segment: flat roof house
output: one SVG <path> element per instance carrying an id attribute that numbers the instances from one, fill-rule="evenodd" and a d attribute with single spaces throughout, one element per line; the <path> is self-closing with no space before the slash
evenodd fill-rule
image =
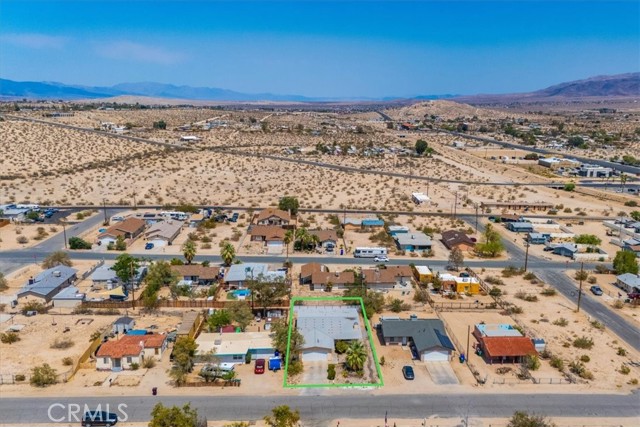
<path id="1" fill-rule="evenodd" d="M 443 322 L 438 319 L 382 319 L 380 328 L 385 345 L 408 345 L 412 343 L 415 347 L 419 355 L 421 361 L 440 362 L 447 362 L 450 360 L 455 348 L 447 335 Z"/>
<path id="2" fill-rule="evenodd" d="M 393 237 L 394 236 L 398 234 L 407 233 L 410 231 L 408 227 L 404 226 L 392 225 L 393 226 L 388 226 L 388 234 Z"/>
<path id="3" fill-rule="evenodd" d="M 427 251 L 431 250 L 432 246 L 431 238 L 425 234 L 420 232 L 416 232 L 412 233 L 406 233 L 396 234 L 394 237 L 398 249 L 407 251 L 411 252 L 418 251 Z"/>
<path id="4" fill-rule="evenodd" d="M 118 237 L 121 237 L 130 243 L 134 240 L 141 234 L 144 232 L 147 223 L 142 219 L 130 217 L 109 227 L 109 228 L 98 236 L 98 240 L 101 245 L 107 245 L 110 243 L 114 243 Z"/>
<path id="5" fill-rule="evenodd" d="M 545 244 L 549 241 L 550 237 L 548 234 L 540 233 L 534 233 L 530 232 L 527 237 L 527 241 L 531 244 Z"/>
<path id="6" fill-rule="evenodd" d="M 635 275 L 631 273 L 625 273 L 616 277 L 616 286 L 622 289 L 627 293 L 640 292 L 640 275 Z"/>
<path id="7" fill-rule="evenodd" d="M 291 221 L 291 216 L 289 212 L 278 209 L 271 208 L 267 208 L 255 215 L 253 219 L 253 223 L 257 225 L 273 225 L 280 226 L 289 225 Z"/>
<path id="8" fill-rule="evenodd" d="M 442 236 L 441 240 L 447 249 L 451 250 L 454 248 L 458 248 L 463 251 L 470 251 L 474 249 L 476 242 L 470 238 L 467 234 L 458 230 L 449 230 L 442 232 L 441 236 Z"/>
<path id="9" fill-rule="evenodd" d="M 45 270 L 40 273 L 34 278 L 30 278 L 27 283 L 23 287 L 17 294 L 17 298 L 24 298 L 29 296 L 43 300 L 46 304 L 62 289 L 73 284 L 77 277 L 77 270 L 63 265 L 58 266 Z"/>
<path id="10" fill-rule="evenodd" d="M 236 333 L 201 333 L 195 341 L 198 345 L 196 357 L 203 355 L 214 349 L 216 359 L 221 363 L 235 363 L 244 364 L 246 355 L 250 353 L 252 360 L 262 358 L 267 359 L 275 354 L 275 349 L 273 348 L 271 332 L 240 332 Z"/>
<path id="11" fill-rule="evenodd" d="M 418 282 L 425 283 L 431 282 L 433 279 L 433 273 L 429 267 L 425 266 L 415 266 L 415 278 Z"/>
<path id="12" fill-rule="evenodd" d="M 475 295 L 480 292 L 480 284 L 478 279 L 474 277 L 460 277 L 447 273 L 443 273 L 439 275 L 442 285 L 442 290 L 445 291 L 461 294 L 468 294 Z"/>
<path id="13" fill-rule="evenodd" d="M 302 362 L 327 361 L 334 352 L 336 340 L 350 341 L 363 339 L 358 309 L 354 307 L 334 306 L 295 306 L 294 312 L 296 327 L 305 340 L 301 348 Z"/>
<path id="14" fill-rule="evenodd" d="M 554 247 L 552 253 L 554 254 L 563 256 L 573 258 L 576 253 L 578 253 L 578 249 L 577 245 L 569 243 L 565 243 Z"/>
<path id="15" fill-rule="evenodd" d="M 94 270 L 90 276 L 93 286 L 98 286 L 103 287 L 110 290 L 116 287 L 120 284 L 120 280 L 115 272 L 112 268 L 114 263 L 108 262 L 110 263 L 105 263 Z"/>
<path id="16" fill-rule="evenodd" d="M 53 302 L 53 306 L 57 308 L 74 308 L 81 304 L 86 298 L 86 294 L 80 292 L 79 289 L 73 286 L 68 287 L 63 289 L 59 292 L 52 298 Z"/>
<path id="17" fill-rule="evenodd" d="M 124 316 L 119 318 L 113 323 L 112 328 L 112 332 L 115 334 L 126 334 L 127 331 L 134 329 L 135 325 L 135 321 L 132 317 Z"/>
<path id="18" fill-rule="evenodd" d="M 168 245 L 171 245 L 178 236 L 184 224 L 182 221 L 170 220 L 161 221 L 154 224 L 146 231 L 145 238 L 149 243 L 153 243 L 157 247 Z"/>

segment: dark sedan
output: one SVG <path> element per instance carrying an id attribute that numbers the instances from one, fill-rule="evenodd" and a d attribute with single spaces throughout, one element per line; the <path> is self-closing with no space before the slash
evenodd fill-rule
<path id="1" fill-rule="evenodd" d="M 412 367 L 410 366 L 403 366 L 402 371 L 403 375 L 406 380 L 413 380 L 415 379 L 415 375 Z"/>

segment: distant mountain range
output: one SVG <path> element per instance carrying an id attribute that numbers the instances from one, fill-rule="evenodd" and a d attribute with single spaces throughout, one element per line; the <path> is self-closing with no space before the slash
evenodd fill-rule
<path id="1" fill-rule="evenodd" d="M 477 95 L 454 97 L 455 101 L 473 104 L 482 104 L 518 102 L 530 102 L 557 101 L 587 98 L 639 97 L 640 97 L 640 72 L 606 76 L 598 76 L 580 80 L 557 84 L 534 92 L 496 95 Z"/>
<path id="2" fill-rule="evenodd" d="M 375 98 L 317 98 L 298 95 L 283 95 L 267 93 L 251 94 L 217 88 L 182 86 L 150 82 L 134 83 L 124 83 L 107 87 L 70 85 L 54 82 L 19 82 L 0 78 L 0 98 L 9 99 L 58 99 L 67 100 L 98 99 L 125 96 L 131 96 L 199 101 L 219 101 L 252 102 L 266 101 L 273 102 L 309 102 L 390 101 L 405 99 L 416 100 L 454 99 L 458 101 L 474 103 L 491 103 L 512 102 L 520 100 L 529 101 L 563 98 L 604 97 L 619 97 L 640 96 L 640 72 L 610 76 L 601 76 L 555 85 L 535 92 L 518 94 L 461 96 L 451 95 L 423 95 L 410 98 L 395 97 Z"/>

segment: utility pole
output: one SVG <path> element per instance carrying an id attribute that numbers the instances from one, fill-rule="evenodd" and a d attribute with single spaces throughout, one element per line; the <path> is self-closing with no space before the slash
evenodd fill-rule
<path id="1" fill-rule="evenodd" d="M 525 273 L 527 272 L 528 262 L 528 256 L 530 244 L 529 241 L 525 241 L 525 246 L 526 250 L 525 257 L 524 271 Z"/>
<path id="2" fill-rule="evenodd" d="M 477 236 L 478 230 L 478 213 L 479 205 L 478 203 L 474 203 L 475 211 L 475 230 Z"/>
<path id="3" fill-rule="evenodd" d="M 470 325 L 468 325 L 467 342 L 466 356 L 465 360 L 467 364 L 469 359 L 470 341 Z"/>
<path id="4" fill-rule="evenodd" d="M 134 259 L 132 259 L 130 265 L 130 273 L 131 279 L 130 284 L 131 282 L 132 302 L 132 309 L 136 310 L 135 309 L 135 292 L 134 273 Z"/>
<path id="5" fill-rule="evenodd" d="M 68 249 L 67 244 L 66 228 L 66 224 L 63 218 L 62 220 L 61 218 L 60 223 L 61 223 L 63 227 L 63 231 L 64 245 L 65 249 Z"/>
<path id="6" fill-rule="evenodd" d="M 105 226 L 109 224 L 107 217 L 106 201 L 107 200 L 103 198 L 103 207 L 104 217 L 104 221 L 103 225 L 105 225 Z"/>
<path id="7" fill-rule="evenodd" d="M 579 284 L 578 301 L 577 306 L 577 312 L 581 311 L 580 310 L 581 301 L 582 291 L 583 275 L 584 269 L 583 271 L 584 263 L 585 262 L 581 262 L 581 267 L 580 271 Z"/>

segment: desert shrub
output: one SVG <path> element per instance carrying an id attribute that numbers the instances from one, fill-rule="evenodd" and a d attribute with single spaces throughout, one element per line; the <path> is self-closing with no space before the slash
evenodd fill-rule
<path id="1" fill-rule="evenodd" d="M 297 360 L 290 363 L 288 369 L 288 375 L 296 376 L 303 372 L 303 365 L 302 361 L 298 360 Z"/>
<path id="2" fill-rule="evenodd" d="M 620 373 L 624 375 L 628 375 L 629 374 L 631 370 L 630 369 L 627 365 L 623 364 L 622 364 L 619 370 Z"/>
<path id="3" fill-rule="evenodd" d="M 489 295 L 496 298 L 501 296 L 502 295 L 502 291 L 498 288 L 495 285 L 494 288 L 493 286 L 489 292 Z"/>
<path id="4" fill-rule="evenodd" d="M 589 276 L 587 280 L 588 283 L 591 284 L 596 284 L 597 282 L 597 278 L 594 276 Z"/>
<path id="5" fill-rule="evenodd" d="M 593 347 L 594 343 L 592 339 L 588 337 L 584 336 L 577 338 L 573 341 L 573 346 L 577 348 L 584 349 L 590 349 Z"/>
<path id="6" fill-rule="evenodd" d="M 541 364 L 539 357 L 536 355 L 528 355 L 525 360 L 525 366 L 530 370 L 534 371 L 539 369 Z"/>
<path id="7" fill-rule="evenodd" d="M 156 366 L 156 360 L 153 358 L 145 358 L 142 364 L 143 368 L 148 369 L 150 369 Z"/>
<path id="8" fill-rule="evenodd" d="M 522 276 L 526 280 L 534 280 L 536 279 L 536 275 L 532 272 L 528 272 Z"/>
<path id="9" fill-rule="evenodd" d="M 67 349 L 73 346 L 74 342 L 69 338 L 56 338 L 52 344 L 51 343 L 50 348 L 55 349 Z"/>
<path id="10" fill-rule="evenodd" d="M 327 379 L 330 380 L 334 380 L 336 375 L 335 364 L 330 364 L 328 365 L 327 374 Z"/>
<path id="11" fill-rule="evenodd" d="M 625 356 L 627 355 L 627 351 L 624 348 L 620 347 L 617 350 L 617 355 L 621 356 Z"/>
<path id="12" fill-rule="evenodd" d="M 139 369 L 139 363 L 134 362 L 130 364 L 130 366 L 131 370 L 135 370 L 134 371 Z"/>
<path id="13" fill-rule="evenodd" d="M 582 362 L 578 361 L 573 361 L 569 364 L 569 368 L 571 372 L 577 375 L 581 378 L 586 379 L 592 379 L 594 378 L 592 373 L 586 369 L 585 365 Z"/>
<path id="14" fill-rule="evenodd" d="M 506 310 L 508 313 L 509 314 L 522 314 L 524 311 L 522 307 L 514 305 L 512 305 Z"/>
<path id="15" fill-rule="evenodd" d="M 379 361 L 379 364 L 382 366 L 384 366 L 386 362 L 385 358 L 386 357 L 382 356 Z"/>
<path id="16" fill-rule="evenodd" d="M 21 235 L 16 238 L 17 243 L 21 244 L 25 244 L 28 243 L 29 239 L 25 236 Z"/>
<path id="17" fill-rule="evenodd" d="M 554 296 L 557 294 L 557 290 L 554 288 L 548 287 L 541 291 L 541 294 L 545 296 Z"/>
<path id="18" fill-rule="evenodd" d="M 501 279 L 497 277 L 493 276 L 488 276 L 485 278 L 485 282 L 489 283 L 489 284 L 502 286 L 504 285 L 504 281 Z"/>
<path id="19" fill-rule="evenodd" d="M 524 271 L 522 268 L 518 268 L 514 266 L 510 265 L 503 269 L 501 273 L 503 277 L 511 277 L 519 275 L 524 273 Z"/>
<path id="20" fill-rule="evenodd" d="M 47 310 L 46 306 L 44 304 L 34 301 L 32 301 L 24 305 L 21 311 L 23 315 L 27 313 L 29 311 L 35 311 L 40 314 L 44 314 Z"/>
<path id="21" fill-rule="evenodd" d="M 62 359 L 62 362 L 63 366 L 72 366 L 73 364 L 73 359 L 70 357 L 66 357 Z"/>
<path id="22" fill-rule="evenodd" d="M 616 300 L 613 305 L 614 308 L 619 309 L 620 309 L 624 307 L 624 305 L 623 301 L 619 300 Z"/>
<path id="23" fill-rule="evenodd" d="M 91 249 L 92 245 L 88 242 L 79 237 L 72 237 L 68 239 L 70 249 L 78 249 L 80 250 Z"/>
<path id="24" fill-rule="evenodd" d="M 14 378 L 16 382 L 20 382 L 25 381 L 26 377 L 24 374 L 16 374 Z"/>
<path id="25" fill-rule="evenodd" d="M 57 371 L 49 365 L 45 363 L 43 365 L 32 368 L 32 371 L 30 381 L 31 385 L 39 387 L 45 387 L 57 383 Z"/>
<path id="26" fill-rule="evenodd" d="M 599 330 L 604 330 L 605 328 L 604 324 L 596 320 L 594 320 L 591 322 L 591 326 Z"/>
<path id="27" fill-rule="evenodd" d="M 590 362 L 590 357 L 587 355 L 583 355 L 581 356 L 580 357 L 580 361 L 585 363 Z"/>
<path id="28" fill-rule="evenodd" d="M 550 361 L 550 365 L 555 368 L 561 371 L 564 369 L 564 361 L 560 358 L 556 356 L 552 356 Z"/>
<path id="29" fill-rule="evenodd" d="M 568 320 L 562 317 L 552 322 L 552 324 L 558 326 L 565 327 L 569 324 Z"/>
<path id="30" fill-rule="evenodd" d="M 0 342 L 7 344 L 11 344 L 21 340 L 17 333 L 13 332 L 8 332 L 0 334 Z"/>

